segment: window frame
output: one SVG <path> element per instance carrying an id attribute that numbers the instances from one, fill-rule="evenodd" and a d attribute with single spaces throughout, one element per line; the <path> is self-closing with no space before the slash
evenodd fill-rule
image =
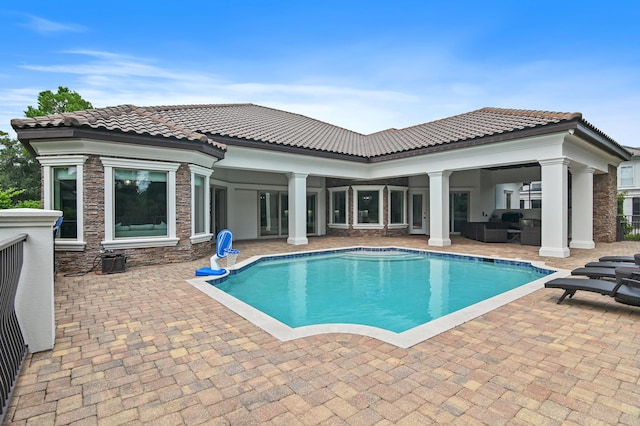
<path id="1" fill-rule="evenodd" d="M 176 236 L 176 172 L 181 164 L 175 163 L 126 159 L 107 157 L 100 157 L 104 170 L 104 221 L 105 230 L 104 239 L 101 243 L 105 249 L 115 249 L 138 248 L 172 246 L 176 246 L 179 240 Z M 114 238 L 115 206 L 114 169 L 146 170 L 163 172 L 167 172 L 167 235 L 129 238 Z"/>
<path id="2" fill-rule="evenodd" d="M 43 176 L 43 208 L 47 210 L 54 210 L 54 196 L 55 192 L 53 186 L 55 182 L 54 173 L 54 168 L 76 166 L 76 238 L 55 238 L 54 243 L 55 249 L 59 251 L 84 251 L 86 247 L 86 242 L 84 238 L 84 164 L 89 157 L 85 155 L 66 155 L 53 157 L 45 156 L 36 158 L 43 168 L 42 172 Z"/>
<path id="3" fill-rule="evenodd" d="M 387 224 L 388 229 L 401 228 L 408 227 L 408 195 L 407 197 L 409 187 L 393 186 L 387 186 L 388 211 L 388 215 Z M 393 192 L 401 192 L 403 195 L 403 207 L 403 218 L 402 222 L 398 223 L 392 223 L 392 207 L 391 200 L 392 202 L 391 193 Z"/>
<path id="4" fill-rule="evenodd" d="M 350 223 L 349 218 L 349 206 L 350 202 L 349 197 L 349 186 L 343 186 L 339 187 L 328 188 L 329 194 L 329 221 L 328 226 L 331 228 L 344 229 L 348 228 Z M 337 192 L 345 192 L 345 223 L 334 222 L 334 217 L 333 213 L 334 209 L 333 202 L 333 194 Z"/>
<path id="5" fill-rule="evenodd" d="M 619 186 L 622 187 L 633 187 L 634 185 L 635 177 L 635 173 L 634 166 L 632 165 L 623 165 L 621 166 L 620 167 L 620 172 L 619 179 L 620 177 Z M 631 180 L 626 182 L 624 181 L 625 177 L 622 175 L 624 174 L 624 170 L 629 170 L 630 172 L 630 176 L 625 178 Z"/>
<path id="6" fill-rule="evenodd" d="M 357 185 L 351 187 L 353 191 L 353 229 L 380 229 L 384 228 L 384 212 L 383 195 L 384 185 Z M 358 223 L 358 198 L 360 192 L 378 192 L 378 223 Z"/>
<path id="7" fill-rule="evenodd" d="M 210 196 L 211 192 L 210 183 L 210 178 L 214 170 L 191 164 L 189 166 L 191 173 L 191 235 L 190 240 L 192 244 L 206 242 L 210 241 L 213 236 L 211 232 L 211 209 Z M 196 232 L 196 211 L 195 194 L 196 184 L 195 186 L 196 175 L 204 178 L 203 188 L 204 196 L 204 211 L 200 213 L 204 216 L 205 227 L 204 231 L 199 233 Z"/>

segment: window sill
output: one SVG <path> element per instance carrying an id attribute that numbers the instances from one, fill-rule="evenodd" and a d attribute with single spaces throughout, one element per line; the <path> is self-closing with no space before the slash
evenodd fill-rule
<path id="1" fill-rule="evenodd" d="M 384 229 L 384 225 L 380 224 L 354 224 L 353 227 L 355 229 Z"/>
<path id="2" fill-rule="evenodd" d="M 168 238 L 149 238 L 127 239 L 106 241 L 102 241 L 102 246 L 106 249 L 120 249 L 139 248 L 160 247 L 175 246 L 179 243 L 179 238 Z"/>
<path id="3" fill-rule="evenodd" d="M 82 241 L 68 240 L 61 240 L 57 239 L 55 242 L 55 251 L 71 251 L 80 252 L 85 250 L 86 246 L 86 242 Z"/>
<path id="4" fill-rule="evenodd" d="M 400 229 L 407 228 L 408 226 L 408 224 L 390 224 L 386 226 L 388 227 L 386 228 L 391 229 Z"/>
<path id="5" fill-rule="evenodd" d="M 348 229 L 349 227 L 349 225 L 347 224 L 328 224 L 329 229 L 330 228 L 341 229 Z"/>
<path id="6" fill-rule="evenodd" d="M 206 242 L 210 242 L 213 236 L 214 235 L 210 233 L 208 234 L 202 234 L 194 235 L 190 237 L 190 241 L 192 244 L 196 244 Z"/>

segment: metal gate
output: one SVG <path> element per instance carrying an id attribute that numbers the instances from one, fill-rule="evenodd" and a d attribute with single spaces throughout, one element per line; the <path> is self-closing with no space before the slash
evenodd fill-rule
<path id="1" fill-rule="evenodd" d="M 27 234 L 20 234 L 15 237 L 0 241 L 0 404 L 1 408 L 0 415 L 0 424 L 4 420 L 7 406 L 27 352 L 27 348 L 18 322 L 15 310 L 15 298 L 23 261 L 23 244 L 27 238 Z"/>

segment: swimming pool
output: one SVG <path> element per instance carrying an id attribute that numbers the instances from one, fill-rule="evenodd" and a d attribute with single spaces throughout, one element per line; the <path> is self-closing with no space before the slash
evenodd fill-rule
<path id="1" fill-rule="evenodd" d="M 546 281 L 555 270 L 527 262 L 442 253 L 400 248 L 367 248 L 359 247 L 325 252 L 309 252 L 292 255 L 259 257 L 241 265 L 225 278 L 209 281 L 215 285 L 204 291 L 282 340 L 313 334 L 331 332 L 348 332 L 369 335 L 405 348 L 438 333 L 440 328 L 452 323 L 456 325 L 482 313 L 478 304 L 503 304 L 543 286 L 541 280 Z"/>

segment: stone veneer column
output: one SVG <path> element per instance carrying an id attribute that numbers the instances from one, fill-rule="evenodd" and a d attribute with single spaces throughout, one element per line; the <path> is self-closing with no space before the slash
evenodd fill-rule
<path id="1" fill-rule="evenodd" d="M 306 218 L 307 214 L 306 199 L 306 182 L 307 174 L 297 173 L 287 173 L 288 181 L 288 208 L 289 212 L 288 223 L 288 227 L 289 235 L 287 241 L 288 244 L 299 245 L 304 245 L 309 243 L 306 234 Z"/>
<path id="2" fill-rule="evenodd" d="M 449 214 L 449 178 L 452 171 L 442 171 L 438 172 L 429 173 L 430 214 L 430 237 L 427 243 L 432 246 L 447 246 L 451 245 L 450 235 Z"/>
<path id="3" fill-rule="evenodd" d="M 572 232 L 570 246 L 572 248 L 591 249 L 595 248 L 595 244 L 593 240 L 593 176 L 595 169 L 590 167 L 580 166 L 582 167 L 571 167 L 572 187 L 571 234 Z"/>
<path id="4" fill-rule="evenodd" d="M 562 157 L 554 159 L 540 161 L 542 182 L 542 210 L 541 214 L 542 230 L 542 244 L 538 255 L 543 256 L 565 258 L 571 254 L 567 244 L 568 236 L 568 169 L 569 159 Z"/>
<path id="5" fill-rule="evenodd" d="M 594 175 L 593 180 L 593 210 L 594 226 L 593 233 L 595 242 L 614 242 L 616 238 L 617 212 L 617 168 L 609 164 L 608 173 Z"/>

